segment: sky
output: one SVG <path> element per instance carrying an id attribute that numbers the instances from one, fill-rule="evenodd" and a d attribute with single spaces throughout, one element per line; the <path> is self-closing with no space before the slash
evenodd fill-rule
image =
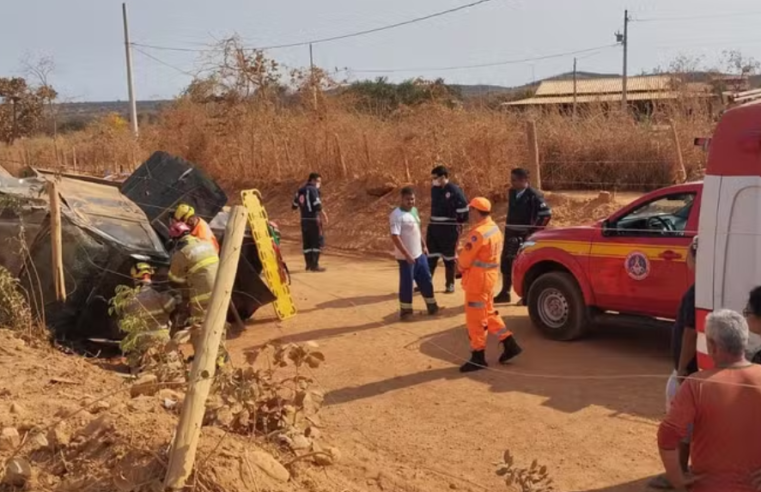
<path id="1" fill-rule="evenodd" d="M 426 21 L 364 36 L 314 45 L 314 64 L 329 70 L 340 69 L 336 76 L 340 81 L 386 76 L 393 82 L 418 76 L 444 79 L 451 83 L 514 86 L 572 70 L 574 55 L 488 67 L 438 71 L 431 69 L 503 62 L 572 52 L 615 44 L 615 32 L 623 27 L 624 10 L 628 8 L 632 19 L 629 29 L 629 74 L 666 66 L 678 55 L 703 56 L 708 64 L 717 65 L 723 50 L 736 49 L 761 61 L 761 33 L 756 29 L 761 18 L 761 2 L 754 0 L 491 0 L 480 5 Z M 471 0 L 180 0 L 127 0 L 132 43 L 195 50 L 208 49 L 217 40 L 238 33 L 250 48 L 306 41 L 384 26 L 474 2 Z M 120 0 L 25 0 L 5 2 L 0 40 L 0 77 L 24 75 L 22 59 L 49 56 L 56 62 L 50 81 L 66 101 L 127 100 L 125 52 Z M 170 99 L 186 87 L 208 53 L 159 50 L 141 47 L 133 53 L 137 99 Z M 618 46 L 578 54 L 578 70 L 621 74 L 623 50 Z M 266 51 L 268 55 L 288 67 L 308 67 L 310 53 L 307 46 Z"/>

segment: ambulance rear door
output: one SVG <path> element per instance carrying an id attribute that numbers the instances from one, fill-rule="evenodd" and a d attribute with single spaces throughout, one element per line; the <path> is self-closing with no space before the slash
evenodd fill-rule
<path id="1" fill-rule="evenodd" d="M 697 261 L 698 269 L 697 276 L 698 288 L 697 307 L 712 310 L 726 308 L 740 312 L 744 311 L 750 290 L 761 283 L 761 197 L 761 176 L 707 176 L 704 185 L 704 212 L 701 216 Z M 761 338 L 751 334 L 750 350 L 761 349 Z M 703 355 L 707 353 L 705 337 L 702 332 L 699 337 L 698 349 Z"/>

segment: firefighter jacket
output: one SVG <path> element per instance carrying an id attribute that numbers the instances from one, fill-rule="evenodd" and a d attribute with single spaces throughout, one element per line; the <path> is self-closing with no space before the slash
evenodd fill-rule
<path id="1" fill-rule="evenodd" d="M 195 226 L 191 229 L 191 235 L 203 241 L 211 242 L 214 246 L 215 250 L 218 254 L 220 250 L 220 246 L 208 222 L 200 217 L 196 217 L 197 221 Z"/>
<path id="2" fill-rule="evenodd" d="M 505 233 L 506 236 L 521 236 L 525 237 L 539 229 L 544 227 L 550 222 L 551 216 L 551 209 L 546 203 L 541 192 L 530 187 L 521 191 L 510 189 L 508 193 L 508 209 Z"/>
<path id="3" fill-rule="evenodd" d="M 302 221 L 307 220 L 317 220 L 322 208 L 322 203 L 319 189 L 313 185 L 308 183 L 300 188 L 295 195 L 292 205 L 293 210 L 299 209 L 301 215 Z"/>
<path id="4" fill-rule="evenodd" d="M 209 303 L 216 278 L 219 264 L 219 257 L 211 242 L 200 240 L 194 236 L 188 235 L 181 239 L 172 255 L 169 274 L 169 279 L 182 288 L 184 299 L 190 304 L 191 316 L 205 315 L 206 309 Z"/>
<path id="5" fill-rule="evenodd" d="M 463 274 L 462 285 L 466 294 L 475 294 L 492 293 L 499 276 L 500 259 L 503 237 L 498 227 L 490 216 L 475 225 L 466 235 L 467 242 L 459 254 L 458 265 Z"/>
<path id="6" fill-rule="evenodd" d="M 431 190 L 431 222 L 443 223 L 445 224 L 456 225 L 464 223 L 468 221 L 469 213 L 469 209 L 467 200 L 461 188 L 452 183 L 448 182 L 445 186 L 441 187 L 437 186 L 433 186 Z"/>
<path id="7" fill-rule="evenodd" d="M 171 292 L 159 292 L 149 285 L 142 285 L 139 289 L 135 296 L 124 309 L 124 317 L 133 316 L 145 321 L 145 330 L 149 332 L 169 329 L 170 322 L 170 316 L 177 306 L 177 299 Z"/>

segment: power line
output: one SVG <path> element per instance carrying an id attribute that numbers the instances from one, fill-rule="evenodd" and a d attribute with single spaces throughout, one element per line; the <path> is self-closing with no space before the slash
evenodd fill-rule
<path id="1" fill-rule="evenodd" d="M 172 69 L 182 74 L 195 78 L 197 75 L 186 71 L 177 67 L 154 56 L 144 51 L 137 47 L 133 44 L 133 49 L 138 52 L 150 59 L 154 60 L 154 61 Z"/>
<path id="2" fill-rule="evenodd" d="M 266 50 L 287 48 L 305 46 L 330 42 L 349 38 L 362 36 L 374 33 L 392 29 L 428 20 L 471 8 L 494 1 L 495 0 L 479 0 L 457 7 L 437 12 L 427 15 L 396 23 L 346 34 L 298 42 L 276 45 L 246 48 L 250 50 Z M 160 50 L 190 52 L 219 52 L 219 49 L 196 49 L 171 47 L 133 43 L 133 46 L 140 46 L 146 48 Z"/>
<path id="3" fill-rule="evenodd" d="M 564 57 L 566 56 L 599 51 L 617 46 L 617 43 L 589 48 L 553 54 L 527 58 L 480 64 L 463 65 L 459 66 L 439 67 L 406 68 L 400 69 L 364 69 L 356 70 L 346 69 L 345 71 L 357 73 L 389 73 L 419 71 L 445 71 L 491 67 L 503 65 L 517 64 L 548 59 Z"/>

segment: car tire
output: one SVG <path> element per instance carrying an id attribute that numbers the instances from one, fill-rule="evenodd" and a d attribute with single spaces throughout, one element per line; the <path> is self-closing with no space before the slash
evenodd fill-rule
<path id="1" fill-rule="evenodd" d="M 552 272 L 542 275 L 533 282 L 529 288 L 527 302 L 529 315 L 534 325 L 548 338 L 560 341 L 569 341 L 580 338 L 588 331 L 590 319 L 590 312 L 585 303 L 583 295 L 576 280 L 571 274 L 564 272 Z"/>

